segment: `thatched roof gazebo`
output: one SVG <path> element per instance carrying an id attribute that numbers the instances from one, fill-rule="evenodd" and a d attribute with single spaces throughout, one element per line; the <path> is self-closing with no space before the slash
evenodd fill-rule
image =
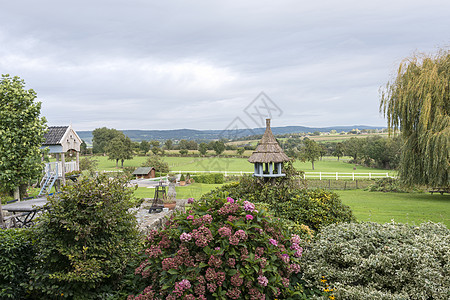
<path id="1" fill-rule="evenodd" d="M 286 176 L 282 172 L 282 163 L 290 160 L 288 156 L 284 153 L 282 149 L 276 140 L 271 130 L 270 125 L 270 119 L 266 119 L 266 129 L 264 134 L 261 140 L 255 150 L 249 158 L 248 161 L 254 164 L 254 176 L 259 177 L 277 177 Z"/>

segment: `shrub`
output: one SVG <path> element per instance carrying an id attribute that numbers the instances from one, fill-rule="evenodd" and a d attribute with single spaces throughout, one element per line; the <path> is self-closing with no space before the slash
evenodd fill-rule
<path id="1" fill-rule="evenodd" d="M 214 183 L 217 184 L 223 184 L 224 182 L 224 174 L 220 173 L 213 174 L 214 176 Z"/>
<path id="2" fill-rule="evenodd" d="M 189 212 L 176 212 L 167 222 L 164 229 L 149 234 L 145 252 L 145 259 L 135 272 L 140 274 L 148 285 L 141 294 L 132 299 L 258 299 L 273 298 L 300 299 L 302 293 L 298 287 L 295 274 L 299 273 L 299 262 L 302 252 L 303 240 L 297 235 L 290 235 L 278 220 L 269 217 L 263 208 L 259 212 L 251 202 L 221 197 L 217 197 L 202 201 L 194 201 Z"/>
<path id="3" fill-rule="evenodd" d="M 168 163 L 163 160 L 160 156 L 156 155 L 152 155 L 140 166 L 145 167 L 154 167 L 156 172 L 164 173 L 168 173 L 169 171 L 169 167 Z"/>
<path id="4" fill-rule="evenodd" d="M 302 261 L 303 278 L 312 286 L 320 284 L 321 276 L 325 276 L 336 288 L 335 294 L 337 299 L 447 299 L 450 294 L 450 271 L 449 267 L 450 251 L 450 230 L 441 224 L 425 223 L 418 226 L 412 226 L 405 224 L 389 223 L 385 224 L 367 223 L 357 224 L 345 224 L 331 225 L 323 229 L 317 237 L 310 250 L 306 251 Z"/>
<path id="5" fill-rule="evenodd" d="M 36 257 L 37 267 L 31 274 L 32 281 L 28 288 L 36 295 L 41 298 L 67 297 L 79 299 L 91 299 L 106 291 L 110 293 L 117 289 L 125 267 L 135 251 L 139 250 L 139 244 L 136 219 L 128 210 L 132 205 L 131 200 L 133 191 L 126 186 L 127 182 L 124 178 L 110 178 L 103 176 L 95 178 L 83 178 L 71 186 L 67 186 L 55 197 L 49 197 L 47 210 L 43 213 L 33 231 L 38 253 Z"/>
<path id="6" fill-rule="evenodd" d="M 79 167 L 81 171 L 89 171 L 89 173 L 93 174 L 97 171 L 98 165 L 98 161 L 93 157 L 85 156 L 81 158 L 79 162 Z"/>
<path id="7" fill-rule="evenodd" d="M 399 180 L 392 178 L 381 178 L 379 179 L 378 179 L 371 185 L 367 188 L 368 191 L 391 192 L 407 193 L 410 192 L 418 192 L 423 191 L 419 189 L 414 187 L 407 187 L 400 182 Z"/>
<path id="8" fill-rule="evenodd" d="M 21 285 L 29 280 L 29 277 L 26 271 L 33 264 L 34 250 L 32 244 L 31 236 L 28 230 L 20 229 L 9 229 L 5 230 L 0 230 L 0 299 L 20 299 L 25 298 L 25 290 Z"/>
<path id="9" fill-rule="evenodd" d="M 214 184 L 223 184 L 224 182 L 224 175 L 220 173 L 214 173 L 210 174 L 204 174 L 193 176 L 193 178 L 197 183 Z"/>
<path id="10" fill-rule="evenodd" d="M 202 199 L 207 199 L 211 197 L 215 197 L 222 192 L 227 192 L 230 197 L 241 197 L 250 201 L 256 201 L 267 204 L 269 209 L 278 217 L 287 219 L 299 224 L 304 224 L 314 230 L 320 230 L 320 228 L 333 223 L 350 222 L 356 221 L 356 219 L 348 206 L 344 205 L 337 194 L 320 189 L 310 190 L 295 188 L 291 188 L 287 185 L 280 184 L 276 185 L 263 183 L 258 179 L 250 177 L 243 177 L 240 182 L 228 184 L 214 190 L 209 193 L 202 196 Z"/>

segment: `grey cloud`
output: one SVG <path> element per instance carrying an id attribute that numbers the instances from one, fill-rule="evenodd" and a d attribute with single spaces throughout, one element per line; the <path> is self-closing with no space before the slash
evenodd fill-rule
<path id="1" fill-rule="evenodd" d="M 362 124 L 384 126 L 385 122 L 378 112 L 378 89 L 390 79 L 398 63 L 416 50 L 428 52 L 448 44 L 450 2 L 444 0 L 388 1 L 320 1 L 304 3 L 296 1 L 171 1 L 161 2 L 137 1 L 86 1 L 68 2 L 44 1 L 11 1 L 1 4 L 0 21 L 0 72 L 21 76 L 29 87 L 36 90 L 50 125 L 59 125 L 71 121 L 76 129 L 83 130 L 106 126 L 122 129 L 168 129 L 175 128 L 224 129 L 261 91 L 265 91 L 284 111 L 276 126 L 293 125 L 324 126 Z"/>

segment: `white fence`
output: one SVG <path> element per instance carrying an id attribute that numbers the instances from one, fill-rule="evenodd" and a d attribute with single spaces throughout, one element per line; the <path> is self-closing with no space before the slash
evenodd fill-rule
<path id="1" fill-rule="evenodd" d="M 354 180 L 361 179 L 367 179 L 390 178 L 394 178 L 388 172 L 384 173 L 376 172 L 370 172 L 366 173 L 358 172 L 345 173 L 341 172 L 304 172 L 304 179 L 320 179 L 318 180 L 333 179 L 337 180 L 350 179 Z M 235 175 L 241 176 L 245 174 L 253 174 L 253 172 L 235 171 L 171 171 L 171 173 L 177 173 L 179 174 L 184 173 L 184 174 L 188 173 L 192 174 L 203 173 L 223 173 L 224 176 Z"/>
<path id="2" fill-rule="evenodd" d="M 304 178 L 318 178 L 319 180 L 326 179 L 333 179 L 337 180 L 342 179 L 353 179 L 351 180 L 360 179 L 368 179 L 389 178 L 393 178 L 393 176 L 390 176 L 388 172 L 384 173 L 376 173 L 370 172 L 366 173 L 356 172 L 347 173 L 331 172 L 305 172 L 304 174 Z"/>

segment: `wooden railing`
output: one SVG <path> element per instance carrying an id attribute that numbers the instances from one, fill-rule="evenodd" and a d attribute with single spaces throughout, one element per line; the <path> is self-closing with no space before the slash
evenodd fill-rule
<path id="1" fill-rule="evenodd" d="M 62 166 L 62 162 L 49 162 L 51 163 L 46 163 L 45 166 L 44 172 L 47 174 L 51 172 L 53 173 L 57 173 L 59 178 L 63 176 L 62 171 L 63 170 Z M 74 161 L 70 161 L 72 162 L 66 162 L 65 165 L 65 173 L 68 173 L 74 171 L 78 171 L 77 168 L 76 162 Z"/>

